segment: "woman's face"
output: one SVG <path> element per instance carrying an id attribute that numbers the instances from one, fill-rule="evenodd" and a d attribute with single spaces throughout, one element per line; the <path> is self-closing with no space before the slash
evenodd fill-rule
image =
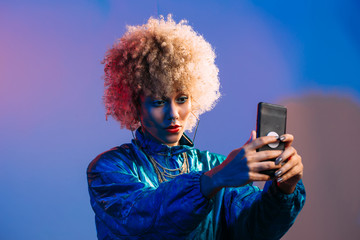
<path id="1" fill-rule="evenodd" d="M 176 146 L 178 143 L 183 133 L 191 111 L 191 100 L 189 95 L 177 92 L 176 92 L 167 96 L 160 97 L 148 96 L 140 96 L 140 118 L 143 130 L 146 137 L 169 146 Z"/>

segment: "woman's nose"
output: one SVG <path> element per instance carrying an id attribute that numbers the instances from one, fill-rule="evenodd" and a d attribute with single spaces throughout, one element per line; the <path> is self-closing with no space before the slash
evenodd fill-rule
<path id="1" fill-rule="evenodd" d="M 179 117 L 178 107 L 175 102 L 170 102 L 168 112 L 169 119 L 178 119 Z"/>

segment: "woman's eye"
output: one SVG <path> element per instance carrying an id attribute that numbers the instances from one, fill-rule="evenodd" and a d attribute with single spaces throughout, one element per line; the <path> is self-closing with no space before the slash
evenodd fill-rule
<path id="1" fill-rule="evenodd" d="M 178 98 L 177 102 L 180 103 L 185 103 L 188 99 L 188 97 L 186 96 L 182 96 Z"/>
<path id="2" fill-rule="evenodd" d="M 151 103 L 155 106 L 160 106 L 164 105 L 165 101 L 163 100 L 155 100 Z"/>

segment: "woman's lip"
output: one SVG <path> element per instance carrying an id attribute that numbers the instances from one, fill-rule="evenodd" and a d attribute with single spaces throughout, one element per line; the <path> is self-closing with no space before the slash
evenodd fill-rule
<path id="1" fill-rule="evenodd" d="M 171 125 L 166 128 L 167 129 L 171 129 L 180 128 L 180 126 L 178 125 Z"/>
<path id="2" fill-rule="evenodd" d="M 166 130 L 166 131 L 171 133 L 175 133 L 179 132 L 181 127 L 177 125 L 175 126 L 170 126 L 164 129 Z"/>

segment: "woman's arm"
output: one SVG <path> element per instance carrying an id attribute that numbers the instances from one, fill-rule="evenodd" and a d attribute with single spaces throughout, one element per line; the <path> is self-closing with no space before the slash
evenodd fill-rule
<path id="1" fill-rule="evenodd" d="M 268 181 L 263 191 L 256 187 L 249 185 L 239 188 L 231 188 L 225 190 L 224 198 L 226 226 L 227 239 L 267 239 L 265 240 L 279 239 L 284 235 L 293 224 L 298 214 L 304 205 L 306 196 L 304 187 L 301 180 L 297 185 L 292 194 L 285 194 L 280 192 L 275 182 Z"/>
<path id="2" fill-rule="evenodd" d="M 265 136 L 257 139 L 254 130 L 250 139 L 242 148 L 232 151 L 223 163 L 204 174 L 201 179 L 201 187 L 202 191 L 208 198 L 212 198 L 220 189 L 225 188 L 224 203 L 224 207 L 229 237 L 251 239 L 278 239 L 289 229 L 305 202 L 305 191 L 301 180 L 303 173 L 303 167 L 301 159 L 296 150 L 291 146 L 293 141 L 293 136 L 289 134 L 282 135 L 280 140 L 286 143 L 284 152 L 278 151 L 270 151 L 256 152 L 256 149 L 279 140 L 274 137 Z M 269 180 L 269 176 L 260 173 L 262 170 L 277 169 L 275 180 L 268 182 L 263 192 L 256 187 L 245 185 L 254 181 Z M 276 157 L 276 162 L 265 161 Z M 228 187 L 241 187 L 239 188 L 226 188 Z"/>
<path id="3" fill-rule="evenodd" d="M 104 229 L 111 232 L 110 234 L 118 237 L 122 239 L 133 239 L 140 236 L 146 239 L 174 239 L 183 237 L 189 234 L 204 218 L 210 211 L 212 206 L 212 202 L 205 198 L 200 190 L 200 180 L 201 172 L 195 172 L 181 175 L 170 181 L 162 183 L 157 187 L 152 186 L 148 182 L 139 180 L 137 173 L 133 171 L 134 167 L 130 166 L 131 161 L 127 161 L 128 156 L 123 155 L 114 159 L 111 153 L 103 155 L 93 163 L 90 166 L 88 170 L 88 180 L 91 203 L 98 220 L 97 224 L 98 234 Z"/>

